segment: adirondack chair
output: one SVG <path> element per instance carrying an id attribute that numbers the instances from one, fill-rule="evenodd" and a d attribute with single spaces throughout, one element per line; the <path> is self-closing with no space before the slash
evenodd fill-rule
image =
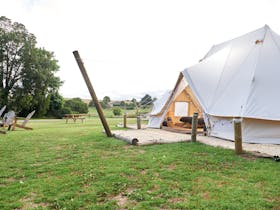
<path id="1" fill-rule="evenodd" d="M 0 119 L 2 115 L 6 108 L 6 106 L 2 107 L 2 109 L 0 111 Z M 6 134 L 6 131 L 2 130 L 0 130 L 1 135 L 2 134 Z M 5 124 L 1 123 L 0 122 L 1 126 Z"/>
<path id="2" fill-rule="evenodd" d="M 16 116 L 14 111 L 10 111 L 6 113 L 5 113 L 3 117 L 1 125 L 5 128 L 7 126 L 10 131 L 11 126 L 13 125 L 15 120 L 15 116 Z"/>
<path id="3" fill-rule="evenodd" d="M 1 117 L 6 108 L 6 105 L 3 107 L 2 108 L 0 111 L 0 117 Z"/>
<path id="4" fill-rule="evenodd" d="M 33 111 L 26 116 L 28 117 L 24 118 L 16 117 L 14 122 L 12 126 L 12 130 L 15 130 L 16 127 L 22 128 L 28 130 L 33 130 L 33 128 L 29 127 L 26 126 L 26 125 L 33 115 L 34 115 L 35 111 L 35 110 Z M 22 124 L 18 124 L 17 121 L 18 120 L 20 119 L 24 119 L 23 123 Z"/>

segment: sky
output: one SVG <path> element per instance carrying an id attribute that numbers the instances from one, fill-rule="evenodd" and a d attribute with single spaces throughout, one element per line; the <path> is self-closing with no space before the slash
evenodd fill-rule
<path id="1" fill-rule="evenodd" d="M 72 52 L 78 49 L 98 98 L 102 99 L 106 95 L 115 100 L 131 99 L 135 98 L 139 99 L 147 93 L 155 97 L 159 97 L 167 90 L 173 89 L 180 72 L 186 68 L 198 63 L 214 44 L 218 44 L 262 27 L 266 24 L 274 31 L 280 35 L 280 0 L 274 0 L 138 0 L 20 0 L 0 0 L 0 15 L 5 16 L 15 22 L 19 22 L 25 25 L 29 32 L 33 33 L 37 37 L 38 46 L 53 51 L 61 69 L 57 74 L 64 82 L 59 92 L 66 98 L 78 97 L 83 98 L 91 98 Z"/>

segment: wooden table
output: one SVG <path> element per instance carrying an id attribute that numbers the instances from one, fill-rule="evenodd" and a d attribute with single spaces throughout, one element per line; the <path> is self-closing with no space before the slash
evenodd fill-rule
<path id="1" fill-rule="evenodd" d="M 88 116 L 88 114 L 65 114 L 64 119 L 66 119 L 66 123 L 68 123 L 68 120 L 71 119 L 75 122 L 77 121 L 77 119 L 81 120 L 83 124 L 84 119 L 85 121 L 85 116 Z"/>

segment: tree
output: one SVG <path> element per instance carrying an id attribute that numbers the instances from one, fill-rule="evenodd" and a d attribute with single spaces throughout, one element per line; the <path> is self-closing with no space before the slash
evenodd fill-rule
<path id="1" fill-rule="evenodd" d="M 120 104 L 120 105 L 122 108 L 126 107 L 126 102 L 125 101 L 121 101 Z"/>
<path id="2" fill-rule="evenodd" d="M 138 103 L 137 101 L 134 97 L 131 101 L 134 106 L 134 108 L 138 106 L 139 105 L 139 101 Z"/>
<path id="3" fill-rule="evenodd" d="M 48 51 L 43 48 L 36 48 L 36 37 L 32 34 L 28 32 L 24 25 L 16 22 L 12 23 L 10 19 L 2 16 L 0 19 L 0 105 L 8 105 L 9 109 L 13 109 L 21 115 L 25 115 L 35 109 L 37 116 L 43 116 L 48 111 L 50 99 L 50 94 L 56 92 L 62 83 L 58 77 L 54 76 L 54 73 L 58 71 L 59 67 L 53 53 Z"/>
<path id="4" fill-rule="evenodd" d="M 47 115 L 50 117 L 60 118 L 64 117 L 65 114 L 69 114 L 71 113 L 71 109 L 67 107 L 64 107 L 64 102 L 65 104 L 64 98 L 57 92 L 50 94 L 50 98 L 49 107 Z"/>
<path id="5" fill-rule="evenodd" d="M 140 101 L 140 106 L 146 107 L 147 106 L 152 104 L 153 102 L 152 97 L 148 94 L 146 94 Z"/>
<path id="6" fill-rule="evenodd" d="M 88 105 L 90 107 L 95 107 L 94 101 L 92 100 L 91 99 Z"/>
<path id="7" fill-rule="evenodd" d="M 101 107 L 108 108 L 110 107 L 110 104 L 108 104 L 112 101 L 111 100 L 109 96 L 106 96 L 104 97 L 102 103 L 103 101 L 103 106 Z"/>
<path id="8" fill-rule="evenodd" d="M 77 113 L 88 113 L 88 108 L 87 104 L 83 102 L 80 98 L 72 98 L 74 99 L 66 100 L 65 103 L 64 108 L 69 108 L 72 112 Z"/>

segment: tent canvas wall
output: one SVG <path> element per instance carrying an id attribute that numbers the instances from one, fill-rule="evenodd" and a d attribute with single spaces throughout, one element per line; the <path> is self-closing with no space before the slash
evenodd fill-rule
<path id="1" fill-rule="evenodd" d="M 210 135 L 233 140 L 233 129 L 232 118 L 242 118 L 242 124 L 243 142 L 280 144 L 280 99 L 279 95 L 280 85 L 280 37 L 267 26 L 264 27 L 234 39 L 212 47 L 203 60 L 199 63 L 183 71 L 184 76 L 207 116 L 206 122 L 208 123 L 209 131 Z"/>
<path id="2" fill-rule="evenodd" d="M 194 112 L 198 112 L 200 116 L 202 116 L 201 109 L 200 105 L 195 98 L 182 73 L 180 73 L 179 77 L 173 90 L 165 93 L 162 97 L 155 102 L 152 111 L 151 111 L 149 120 L 148 127 L 153 128 L 161 128 L 162 122 L 168 118 L 171 123 L 170 125 L 175 125 L 181 123 L 179 119 L 183 116 L 192 116 Z"/>

